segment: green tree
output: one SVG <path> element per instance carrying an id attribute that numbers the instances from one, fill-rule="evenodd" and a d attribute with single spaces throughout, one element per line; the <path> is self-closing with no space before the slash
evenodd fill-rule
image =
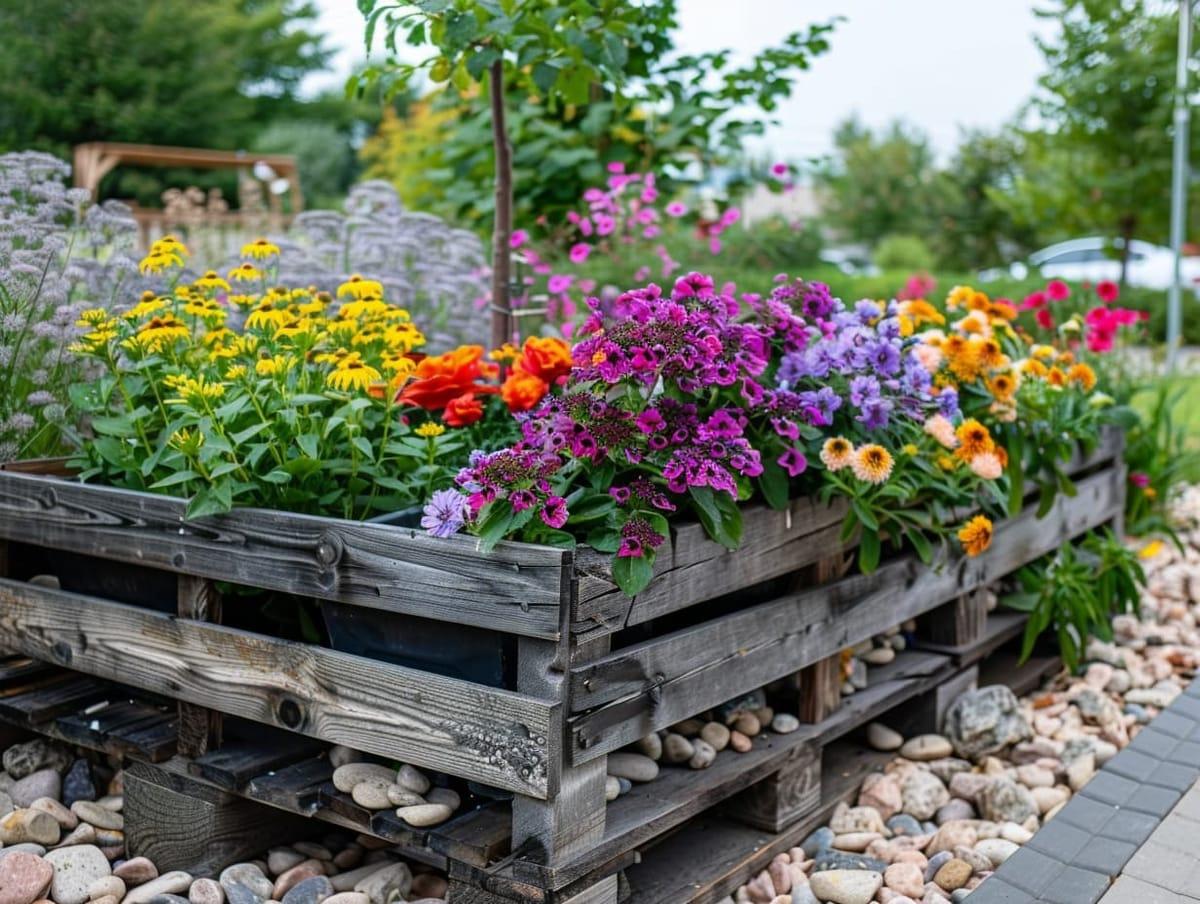
<path id="1" fill-rule="evenodd" d="M 1038 14 L 1055 22 L 1058 27 L 1056 37 L 1038 42 L 1048 67 L 1033 105 L 1046 127 L 1030 138 L 1032 156 L 1040 162 L 1037 173 L 1021 181 L 1013 206 L 1026 217 L 1052 213 L 1064 233 L 1095 232 L 1125 240 L 1135 237 L 1163 242 L 1168 234 L 1174 87 L 1178 22 L 1176 5 L 1148 0 L 1059 0 Z"/>
<path id="2" fill-rule="evenodd" d="M 323 66 L 328 56 L 319 37 L 305 27 L 315 18 L 315 7 L 305 0 L 10 0 L 0 5 L 0 28 L 5 50 L 0 56 L 0 149 L 38 148 L 66 155 L 74 144 L 98 139 L 233 149 L 246 143 L 266 120 L 298 109 L 297 89 L 303 76 Z"/>
<path id="3" fill-rule="evenodd" d="M 750 66 L 730 68 L 728 51 L 672 59 L 673 31 L 677 27 L 676 0 L 639 4 L 615 0 L 426 0 L 397 4 L 371 0 L 358 0 L 367 21 L 367 44 L 382 23 L 387 48 L 394 56 L 401 41 L 414 46 L 432 46 L 436 53 L 417 64 L 393 59 L 368 71 L 358 84 L 382 83 L 405 88 L 419 72 L 437 83 L 447 82 L 463 97 L 475 100 L 472 115 L 461 117 L 470 134 L 460 156 L 444 155 L 441 164 L 450 176 L 479 187 L 487 156 L 493 165 L 493 337 L 501 342 L 511 335 L 509 248 L 513 217 L 514 125 L 519 126 L 517 148 L 532 161 L 528 180 L 520 182 L 523 193 L 558 171 L 576 172 L 590 167 L 590 176 L 599 176 L 604 161 L 641 162 L 649 156 L 649 139 L 636 139 L 620 150 L 612 142 L 620 127 L 642 121 L 654 147 L 685 149 L 692 157 L 723 144 L 728 148 L 764 126 L 760 118 L 739 119 L 734 111 L 751 104 L 769 112 L 791 90 L 792 75 L 827 47 L 824 36 L 831 26 L 821 25 L 787 36 L 779 47 L 764 51 Z M 720 74 L 713 89 L 704 86 L 712 72 Z M 491 136 L 490 151 L 482 135 L 485 126 Z"/>
<path id="4" fill-rule="evenodd" d="M 816 186 L 822 195 L 823 219 L 846 239 L 864 243 L 872 248 L 889 235 L 911 235 L 925 239 L 931 227 L 930 216 L 934 175 L 933 156 L 926 137 L 919 131 L 899 121 L 877 134 L 853 116 L 838 126 L 834 136 L 834 153 L 817 166 L 814 175 Z"/>

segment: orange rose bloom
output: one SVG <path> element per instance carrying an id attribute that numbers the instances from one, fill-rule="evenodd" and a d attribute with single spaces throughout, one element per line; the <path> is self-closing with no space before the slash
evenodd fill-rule
<path id="1" fill-rule="evenodd" d="M 483 347 L 465 345 L 441 355 L 425 357 L 418 362 L 413 375 L 414 379 L 402 390 L 397 398 L 399 402 L 420 407 L 427 410 L 438 410 L 443 409 L 453 400 L 467 393 L 494 392 L 493 388 L 480 385 L 475 382 L 479 377 L 495 375 L 496 367 L 482 361 Z"/>
<path id="2" fill-rule="evenodd" d="M 550 386 L 555 385 L 561 377 L 565 377 L 571 370 L 573 363 L 570 346 L 562 340 L 554 337 L 530 337 L 524 344 L 521 357 L 514 363 L 514 369 L 538 378 Z"/>
<path id="3" fill-rule="evenodd" d="M 520 371 L 513 371 L 505 381 L 500 390 L 501 396 L 511 412 L 519 412 L 529 410 L 536 406 L 549 391 L 550 387 L 546 382 L 537 376 Z"/>
<path id="4" fill-rule="evenodd" d="M 450 401 L 445 407 L 443 422 L 449 427 L 464 427 L 479 421 L 483 415 L 483 406 L 473 393 L 467 393 Z"/>

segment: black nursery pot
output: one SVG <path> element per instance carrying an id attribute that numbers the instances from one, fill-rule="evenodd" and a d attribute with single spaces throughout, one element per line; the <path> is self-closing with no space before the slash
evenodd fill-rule
<path id="1" fill-rule="evenodd" d="M 322 600 L 321 609 L 332 648 L 338 651 L 498 688 L 516 689 L 516 637 L 477 627 Z M 372 522 L 408 527 L 418 526 L 422 509 L 415 507 L 373 518 Z"/>

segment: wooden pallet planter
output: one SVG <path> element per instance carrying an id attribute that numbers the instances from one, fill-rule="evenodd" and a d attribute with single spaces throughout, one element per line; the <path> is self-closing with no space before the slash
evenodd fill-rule
<path id="1" fill-rule="evenodd" d="M 1125 488 L 1116 437 L 1071 465 L 1080 489 L 1039 522 L 1030 510 L 999 526 L 989 553 L 926 568 L 909 555 L 886 561 L 873 575 L 841 574 L 846 552 L 837 540 L 844 510 L 796 499 L 787 511 L 747 510 L 743 549 L 731 553 L 704 538 L 697 525 L 680 525 L 658 557 L 654 582 L 632 601 L 619 592 L 601 555 L 508 542 L 483 556 L 467 536 L 441 540 L 401 527 L 252 510 L 187 522 L 181 500 L 0 470 L 0 649 L 127 687 L 121 689 L 52 672 L 31 703 L 0 679 L 0 719 L 19 719 L 21 703 L 39 707 L 26 723 L 54 736 L 129 755 L 222 791 L 387 838 L 483 893 L 523 900 L 605 904 L 615 900 L 620 873 L 640 848 L 741 792 L 759 800 L 759 823 L 776 829 L 805 817 L 826 794 L 816 765 L 830 742 L 891 706 L 937 685 L 959 666 L 953 654 L 930 649 L 902 654 L 880 684 L 834 708 L 835 664 L 840 651 L 900 623 L 956 601 L 1084 531 L 1118 517 Z M 216 595 L 218 581 L 375 613 L 403 624 L 466 626 L 505 638 L 515 655 L 515 675 L 504 688 L 220 623 L 239 618 L 238 599 Z M 750 754 L 723 756 L 706 771 L 666 770 L 660 779 L 604 806 L 605 755 L 649 733 L 781 679 L 799 691 L 794 710 L 811 722 L 793 735 L 761 739 Z M 445 825 L 416 831 L 388 812 L 370 814 L 330 787 L 328 766 L 313 746 L 247 746 L 225 731 L 228 719 L 244 719 L 320 742 L 341 744 L 515 795 L 458 815 Z M 171 583 L 133 604 L 87 590 L 85 579 L 105 574 L 106 562 Z M 72 568 L 60 589 L 28 583 L 27 557 L 48 551 L 85 557 L 91 568 Z M 106 719 L 89 731 L 65 723 L 100 704 Z M 149 703 L 130 701 L 130 690 L 151 695 Z M 132 725 L 149 734 L 131 743 Z"/>

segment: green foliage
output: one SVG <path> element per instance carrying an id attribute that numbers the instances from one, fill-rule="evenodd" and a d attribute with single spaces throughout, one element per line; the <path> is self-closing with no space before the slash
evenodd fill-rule
<path id="1" fill-rule="evenodd" d="M 246 143 L 264 120 L 296 108 L 296 91 L 303 76 L 323 66 L 329 54 L 309 27 L 317 12 L 307 0 L 44 0 L 12 0 L 0 6 L 0 34 L 4 35 L 4 53 L 0 55 L 0 150 L 33 147 L 65 155 L 75 143 L 99 140 L 118 140 L 156 144 L 230 148 Z"/>
<path id="2" fill-rule="evenodd" d="M 1021 655 L 1022 661 L 1028 659 L 1039 636 L 1048 631 L 1053 631 L 1064 661 L 1072 672 L 1078 667 L 1088 640 L 1092 635 L 1110 641 L 1112 615 L 1139 611 L 1139 589 L 1145 585 L 1145 576 L 1135 553 L 1110 531 L 1089 533 L 1077 546 L 1067 542 L 1049 556 L 1021 569 L 1016 575 L 1020 590 L 1001 599 L 1006 606 L 1029 613 Z"/>
<path id="3" fill-rule="evenodd" d="M 1166 510 L 1173 488 L 1200 475 L 1200 452 L 1194 446 L 1186 419 L 1189 414 L 1195 417 L 1194 399 L 1190 405 L 1180 405 L 1195 386 L 1193 380 L 1173 381 L 1164 379 L 1144 390 L 1141 399 L 1134 398 L 1142 417 L 1126 432 L 1125 461 L 1132 479 L 1127 489 L 1126 528 L 1133 535 L 1140 536 L 1155 533 L 1175 537 L 1174 528 Z M 1180 413 L 1186 418 L 1181 424 Z"/>
<path id="4" fill-rule="evenodd" d="M 586 188 L 603 182 L 607 162 L 622 162 L 631 170 L 659 172 L 664 187 L 697 160 L 705 165 L 734 156 L 748 137 L 762 133 L 781 99 L 789 97 L 796 74 L 827 48 L 828 24 L 789 34 L 746 65 L 734 66 L 727 50 L 689 56 L 673 54 L 677 14 L 676 0 L 643 5 L 611 0 L 542 1 L 525 3 L 435 0 L 397 5 L 360 0 L 370 33 L 383 29 L 390 53 L 402 43 L 435 46 L 440 53 L 413 65 L 393 59 L 365 71 L 357 86 L 380 84 L 386 92 L 408 84 L 422 70 L 436 83 L 449 83 L 434 99 L 439 109 L 453 111 L 442 122 L 442 141 L 419 164 L 426 168 L 432 199 L 446 204 L 443 209 L 482 224 L 491 214 L 492 149 L 489 99 L 474 86 L 494 60 L 503 58 L 518 220 L 559 213 L 575 204 Z M 379 146 L 367 146 L 373 176 L 397 179 L 417 162 L 401 142 L 381 153 Z"/>
<path id="5" fill-rule="evenodd" d="M 887 270 L 927 271 L 933 268 L 933 256 L 925 242 L 916 235 L 889 235 L 882 240 L 876 248 L 873 257 L 874 262 L 880 269 Z"/>

